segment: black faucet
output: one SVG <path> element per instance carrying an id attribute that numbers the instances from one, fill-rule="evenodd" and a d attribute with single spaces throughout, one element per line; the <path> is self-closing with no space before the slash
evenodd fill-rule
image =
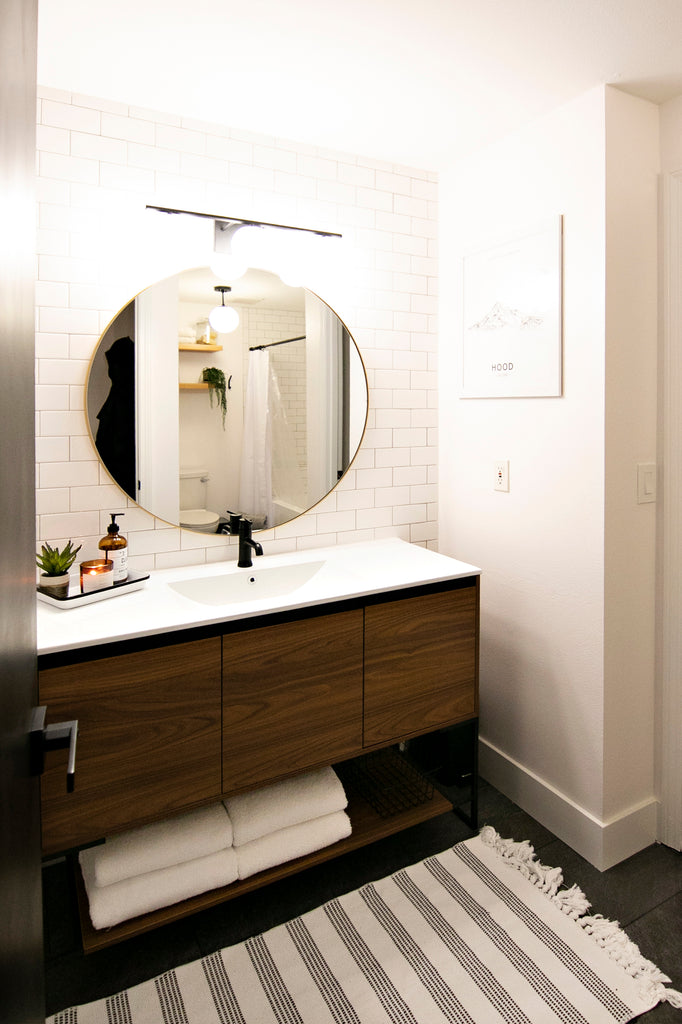
<path id="1" fill-rule="evenodd" d="M 252 527 L 252 520 L 242 517 L 239 523 L 239 548 L 238 567 L 247 568 L 252 566 L 252 559 L 251 550 L 253 550 L 257 556 L 263 555 L 263 549 L 260 543 L 253 540 L 251 535 Z"/>
<path id="2" fill-rule="evenodd" d="M 239 531 L 239 525 L 241 521 L 241 514 L 227 510 L 226 514 L 229 518 L 229 525 L 227 531 L 232 535 L 237 535 Z"/>
<path id="3" fill-rule="evenodd" d="M 227 510 L 224 515 L 229 518 L 229 521 L 221 516 L 221 520 L 217 532 L 218 534 L 227 535 L 232 535 L 236 536 L 238 532 L 241 515 Z"/>

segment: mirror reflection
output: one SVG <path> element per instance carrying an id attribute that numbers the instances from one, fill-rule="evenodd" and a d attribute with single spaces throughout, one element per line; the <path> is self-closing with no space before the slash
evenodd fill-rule
<path id="1" fill-rule="evenodd" d="M 222 288 L 210 268 L 193 268 L 157 283 L 141 292 L 116 315 L 102 336 L 91 361 L 86 390 L 86 408 L 90 432 L 104 466 L 127 495 L 152 514 L 172 524 L 205 533 L 228 532 L 230 512 L 250 518 L 256 531 L 284 524 L 316 505 L 336 484 L 351 464 L 361 441 L 367 417 L 367 382 L 360 354 L 345 325 L 324 301 L 307 289 L 287 286 L 275 274 L 255 268 Z M 227 326 L 239 321 L 229 333 L 218 333 L 208 320 L 212 310 L 222 305 L 236 312 L 223 319 Z"/>

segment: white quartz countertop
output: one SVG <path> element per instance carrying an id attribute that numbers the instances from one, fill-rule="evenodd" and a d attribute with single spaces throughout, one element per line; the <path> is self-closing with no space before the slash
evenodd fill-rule
<path id="1" fill-rule="evenodd" d="M 480 569 L 468 564 L 398 539 L 385 540 L 254 557 L 252 568 L 238 568 L 235 561 L 210 563 L 152 572 L 142 589 L 131 592 L 122 591 L 108 599 L 84 606 L 56 607 L 37 601 L 37 638 L 39 655 L 270 614 L 481 574 Z M 175 590 L 173 584 L 185 584 L 189 581 L 204 580 L 213 594 L 221 585 L 215 578 L 244 574 L 254 581 L 254 590 L 243 589 L 249 594 L 256 593 L 262 579 L 264 590 L 268 589 L 270 579 L 289 572 L 278 567 L 305 566 L 311 571 L 311 578 L 285 593 L 246 599 L 234 598 L 223 603 L 213 597 L 211 603 L 204 603 Z M 240 585 L 242 580 L 226 580 L 226 585 Z"/>

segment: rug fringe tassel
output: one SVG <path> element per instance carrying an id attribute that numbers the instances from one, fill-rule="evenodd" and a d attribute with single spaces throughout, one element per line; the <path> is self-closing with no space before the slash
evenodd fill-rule
<path id="1" fill-rule="evenodd" d="M 480 831 L 480 838 L 487 845 L 493 847 L 500 857 L 514 866 L 525 878 L 542 891 L 552 897 L 556 895 L 563 880 L 563 875 L 560 868 L 551 868 L 543 865 L 537 860 L 533 846 L 526 841 L 518 842 L 511 839 L 504 839 L 490 826 L 484 826 Z"/>
<path id="2" fill-rule="evenodd" d="M 575 921 L 615 960 L 620 963 L 627 973 L 641 984 L 643 996 L 665 1002 L 676 1008 L 682 1009 L 682 993 L 666 987 L 671 979 L 661 972 L 653 963 L 642 956 L 636 944 L 632 942 L 621 928 L 619 922 L 613 922 L 600 915 L 585 915 L 591 905 L 580 888 L 576 884 L 566 889 L 559 889 L 563 884 L 563 874 L 560 868 L 551 868 L 540 863 L 531 844 L 526 841 L 519 842 L 503 838 L 490 826 L 484 826 L 480 831 L 481 840 L 496 851 L 500 857 L 514 867 L 528 880 L 548 896 L 564 913 Z"/>

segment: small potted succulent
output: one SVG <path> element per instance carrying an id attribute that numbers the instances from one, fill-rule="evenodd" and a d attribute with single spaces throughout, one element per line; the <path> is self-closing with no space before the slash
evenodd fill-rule
<path id="1" fill-rule="evenodd" d="M 82 545 L 74 548 L 71 539 L 61 551 L 46 543 L 41 546 L 41 553 L 36 555 L 36 564 L 42 571 L 38 584 L 38 589 L 54 597 L 63 598 L 68 597 L 69 583 L 69 571 Z"/>

